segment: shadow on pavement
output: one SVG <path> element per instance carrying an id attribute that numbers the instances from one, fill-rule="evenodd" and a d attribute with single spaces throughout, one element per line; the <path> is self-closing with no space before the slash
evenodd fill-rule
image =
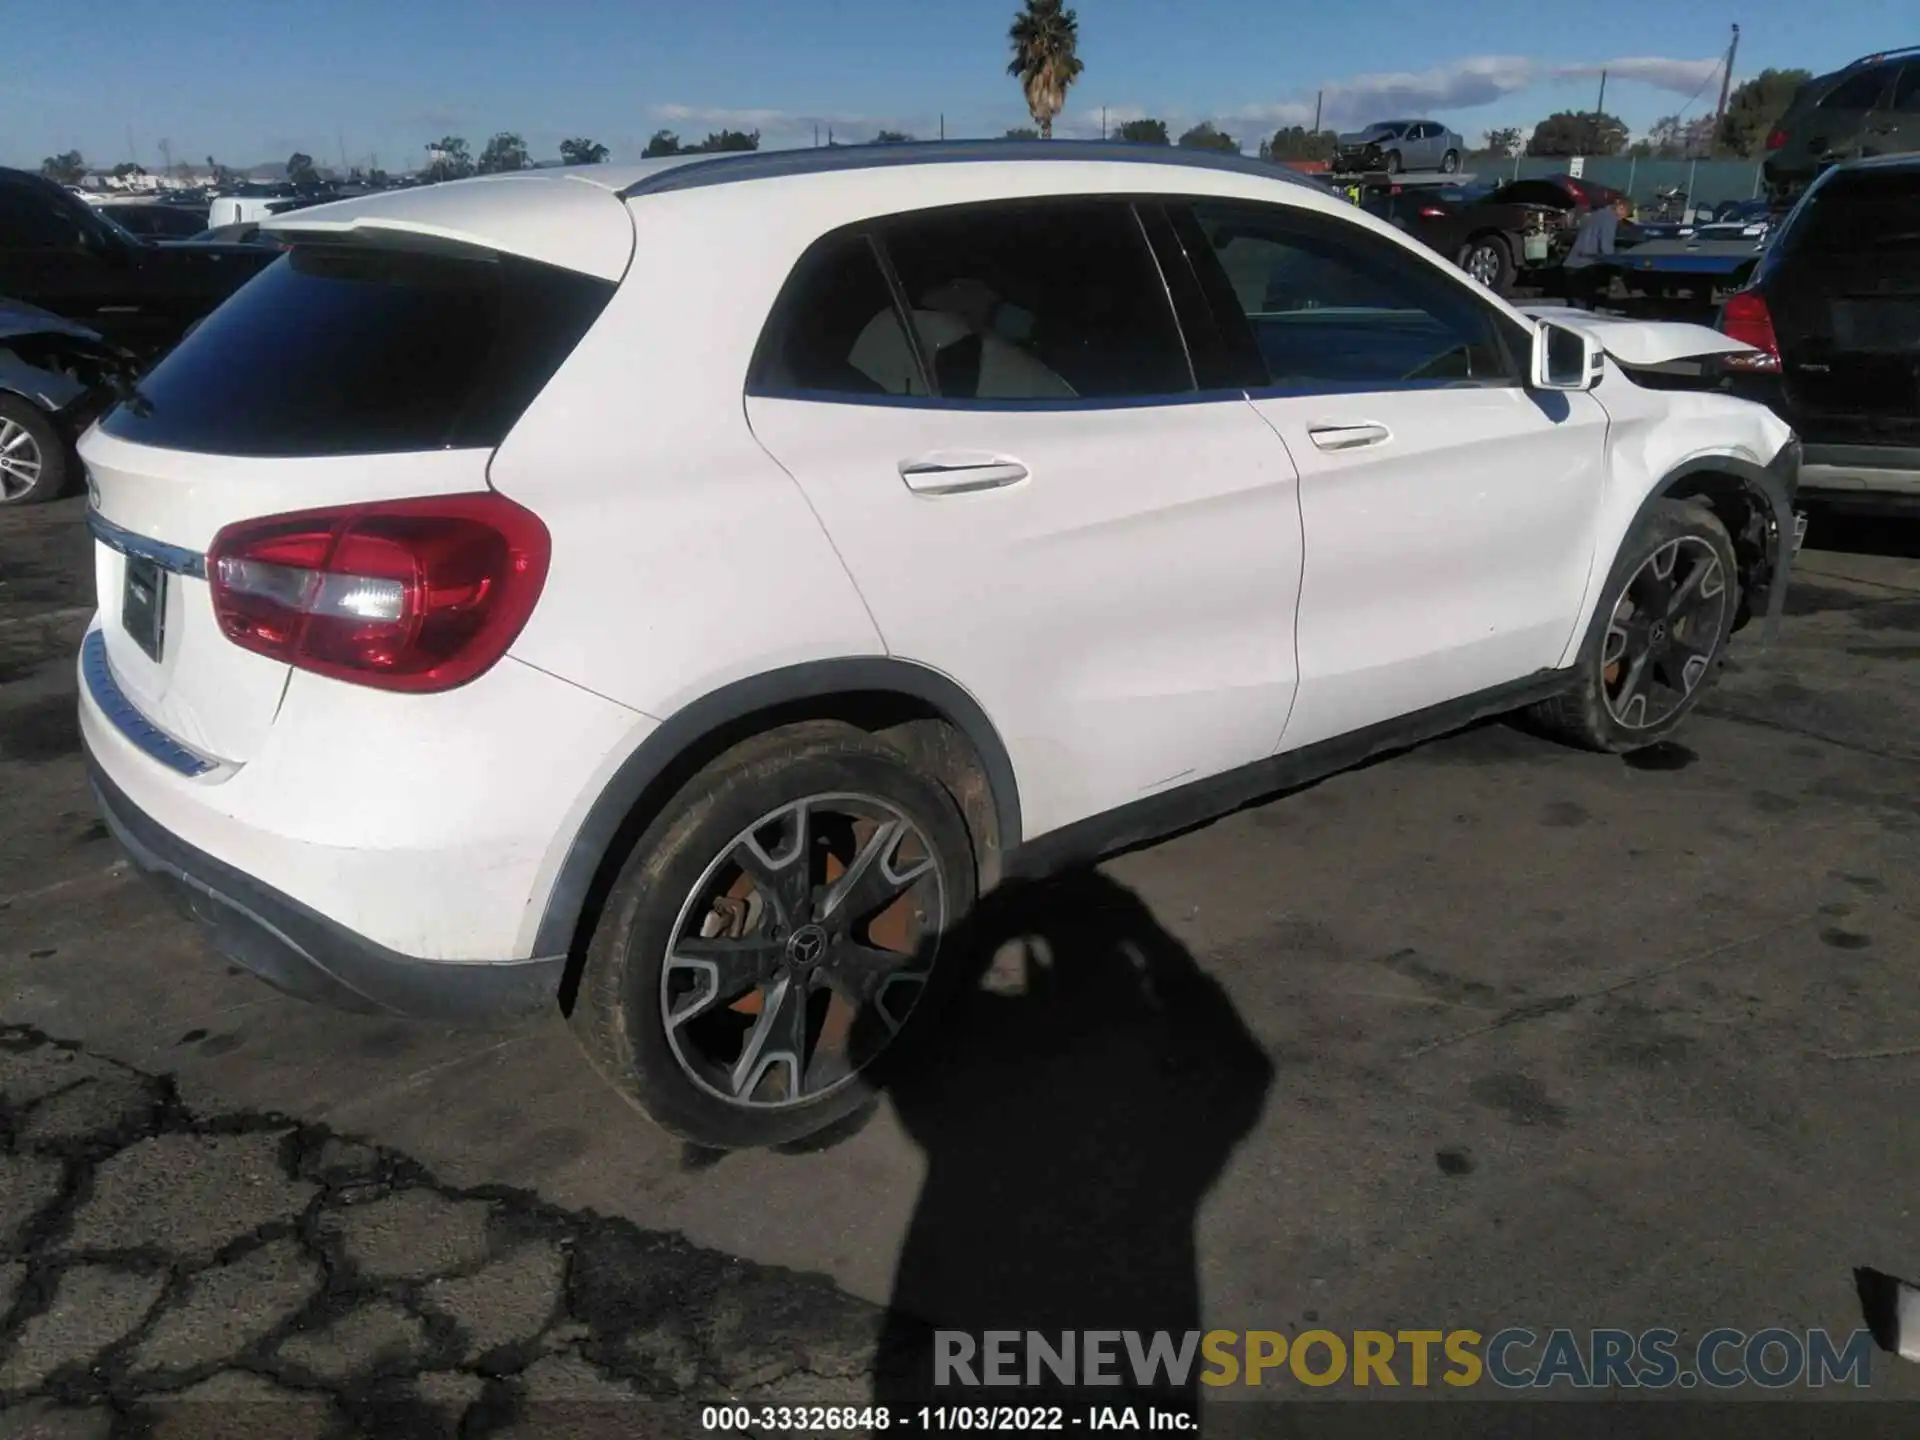
<path id="1" fill-rule="evenodd" d="M 902 1125 L 927 1155 L 927 1177 L 905 1240 L 878 1356 L 875 1399 L 899 1411 L 930 1403 L 1117 1404 L 1136 1399 L 1191 1406 L 1199 1356 L 1183 1384 L 1068 1392 L 1042 1370 L 1036 1389 L 935 1391 L 933 1330 L 1044 1332 L 1055 1347 L 1062 1331 L 1169 1331 L 1177 1339 L 1200 1326 L 1194 1230 L 1198 1209 L 1235 1147 L 1256 1122 L 1272 1079 L 1272 1064 L 1218 986 L 1128 888 L 1087 870 L 1052 883 L 989 897 L 978 920 L 977 954 L 995 959 L 986 985 L 958 999 L 926 1055 L 891 1087 Z M 1130 1372 L 1123 1345 L 1115 1344 L 1121 1373 Z"/>
<path id="2" fill-rule="evenodd" d="M 1902 558 L 1920 558 L 1920 512 L 1882 513 L 1867 509 L 1840 508 L 1814 503 L 1808 506 L 1809 524 L 1805 545 L 1807 549 L 1861 555 L 1872 555 Z"/>

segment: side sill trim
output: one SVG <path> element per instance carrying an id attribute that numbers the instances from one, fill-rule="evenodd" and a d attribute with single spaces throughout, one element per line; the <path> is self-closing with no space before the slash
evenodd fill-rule
<path id="1" fill-rule="evenodd" d="M 1546 670 L 1513 682 L 1310 745 L 1149 797 L 1047 833 L 1019 846 L 1008 856 L 1007 876 L 1034 881 L 1071 866 L 1087 864 L 1224 816 L 1251 803 L 1297 790 L 1391 752 L 1401 750 L 1563 692 L 1575 681 L 1572 670 Z"/>

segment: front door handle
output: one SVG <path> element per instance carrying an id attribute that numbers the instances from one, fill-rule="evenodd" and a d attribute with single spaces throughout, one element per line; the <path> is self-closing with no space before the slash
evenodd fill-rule
<path id="1" fill-rule="evenodd" d="M 945 452 L 900 462 L 898 469 L 905 484 L 915 493 L 938 496 L 962 494 L 1014 485 L 1028 479 L 1029 471 L 1021 462 L 1004 456 L 958 452 Z"/>
<path id="2" fill-rule="evenodd" d="M 1391 439 L 1391 431 L 1385 426 L 1373 423 L 1325 425 L 1308 427 L 1309 437 L 1318 448 L 1328 451 L 1351 450 L 1385 443 Z"/>

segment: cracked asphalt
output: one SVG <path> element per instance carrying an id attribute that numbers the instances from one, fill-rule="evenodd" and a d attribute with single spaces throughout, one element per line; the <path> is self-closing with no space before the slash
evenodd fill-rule
<path id="1" fill-rule="evenodd" d="M 1910 1119 L 1920 1098 L 1920 916 L 1911 879 L 1920 843 L 1920 524 L 1818 520 L 1779 648 L 1763 654 L 1750 633 L 1681 742 L 1632 761 L 1572 753 L 1500 724 L 1477 727 L 1015 898 L 993 917 L 1003 959 L 883 1104 L 833 1135 L 787 1153 L 699 1154 L 667 1141 L 597 1083 L 555 1017 L 487 1035 L 328 1012 L 279 996 L 216 957 L 121 865 L 89 810 L 78 755 L 71 654 L 91 603 L 91 565 L 75 502 L 0 516 L 0 1435 L 211 1434 L 254 1430 L 561 1433 L 561 1417 L 631 1416 L 641 1433 L 692 1434 L 686 1406 L 721 1397 L 902 1403 L 925 1374 L 925 1328 L 1569 1328 L 1858 1327 L 1853 1266 L 1920 1274 L 1920 1155 Z M 1871 1396 L 1920 1399 L 1920 1370 L 1880 1357 Z"/>

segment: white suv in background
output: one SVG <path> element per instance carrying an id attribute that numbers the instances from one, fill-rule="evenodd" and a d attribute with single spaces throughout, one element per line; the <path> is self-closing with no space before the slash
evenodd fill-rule
<path id="1" fill-rule="evenodd" d="M 472 1021 L 561 1004 L 597 1067 L 665 1128 L 710 1146 L 773 1144 L 819 1129 L 870 1094 L 903 1026 L 923 1024 L 982 891 L 1178 827 L 1484 715 L 1521 708 L 1578 744 L 1625 751 L 1666 737 L 1707 686 L 1732 630 L 1782 601 L 1798 447 L 1766 409 L 1715 395 L 1640 388 L 1619 360 L 1739 345 L 1695 328 L 1527 320 L 1427 252 L 1315 184 L 1235 158 L 1033 142 L 836 148 L 519 174 L 368 196 L 268 221 L 296 246 L 222 307 L 85 437 L 101 609 L 82 651 L 81 721 L 100 808 L 123 845 L 251 971 L 292 992 L 393 1013 Z"/>

